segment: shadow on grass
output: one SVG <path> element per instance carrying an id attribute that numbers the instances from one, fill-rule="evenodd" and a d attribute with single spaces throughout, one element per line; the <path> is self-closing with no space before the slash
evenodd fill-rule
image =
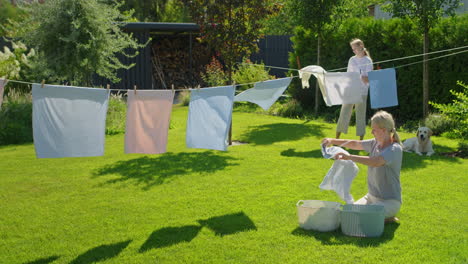
<path id="1" fill-rule="evenodd" d="M 384 232 L 381 237 L 375 238 L 369 238 L 353 237 L 344 235 L 339 229 L 332 232 L 321 232 L 310 230 L 305 230 L 299 227 L 292 231 L 292 234 L 298 236 L 312 237 L 320 241 L 324 245 L 344 245 L 353 244 L 360 247 L 376 247 L 383 243 L 393 239 L 395 231 L 399 227 L 400 223 L 385 224 Z"/>
<path id="2" fill-rule="evenodd" d="M 183 242 L 190 242 L 195 238 L 202 227 L 195 225 L 187 225 L 189 226 L 175 227 L 167 227 L 154 231 L 140 248 L 138 252 L 142 253 L 154 248 L 160 248 L 167 247 Z"/>
<path id="3" fill-rule="evenodd" d="M 295 149 L 288 149 L 281 152 L 281 156 L 293 157 L 312 158 L 323 158 L 321 150 L 319 149 L 303 152 L 296 152 Z"/>
<path id="4" fill-rule="evenodd" d="M 30 262 L 26 262 L 22 264 L 46 264 L 51 263 L 60 258 L 60 256 L 55 255 L 53 256 L 47 257 L 45 258 L 41 258 Z"/>
<path id="5" fill-rule="evenodd" d="M 463 162 L 461 158 L 448 157 L 439 153 L 442 153 L 454 151 L 454 149 L 446 146 L 441 145 L 437 145 L 434 149 L 435 149 L 436 153 L 431 156 L 425 156 L 427 155 L 420 156 L 413 152 L 404 152 L 403 157 L 402 170 L 414 170 L 424 168 L 428 166 L 431 166 L 433 161 L 440 161 L 450 163 L 446 165 L 455 164 L 462 164 Z"/>
<path id="6" fill-rule="evenodd" d="M 77 257 L 77 258 L 70 262 L 70 264 L 84 264 L 93 263 L 110 259 L 115 257 L 122 251 L 127 247 L 131 240 L 121 242 L 107 245 L 103 245 L 93 248 L 82 254 Z"/>
<path id="7" fill-rule="evenodd" d="M 313 136 L 311 137 L 321 138 L 326 137 L 322 131 L 326 127 L 322 125 L 310 124 L 301 124 L 279 123 L 275 123 L 273 124 L 269 124 L 258 126 L 250 127 L 249 130 L 240 137 L 241 140 L 247 142 L 254 144 L 260 145 L 264 145 L 271 144 L 275 142 L 288 141 L 298 140 L 306 137 Z"/>
<path id="8" fill-rule="evenodd" d="M 216 236 L 222 236 L 234 234 L 240 232 L 251 230 L 257 230 L 256 226 L 250 218 L 243 212 L 231 214 L 220 216 L 214 217 L 204 220 L 197 220 L 201 225 L 206 227 L 214 231 Z"/>
<path id="9" fill-rule="evenodd" d="M 144 189 L 148 189 L 153 186 L 163 184 L 175 176 L 180 176 L 184 174 L 201 172 L 206 173 L 212 173 L 223 169 L 228 166 L 239 165 L 230 161 L 237 159 L 227 156 L 217 155 L 210 151 L 205 152 L 191 153 L 168 153 L 155 157 L 149 157 L 147 156 L 130 160 L 118 161 L 113 164 L 107 165 L 98 169 L 93 173 L 93 177 L 97 177 L 105 175 L 119 175 L 119 178 L 106 181 L 106 183 L 110 184 L 127 181 L 134 181 L 138 184 L 144 184 Z"/>

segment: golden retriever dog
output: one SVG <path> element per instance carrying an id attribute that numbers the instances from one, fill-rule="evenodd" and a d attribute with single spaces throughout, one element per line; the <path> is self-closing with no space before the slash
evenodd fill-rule
<path id="1" fill-rule="evenodd" d="M 426 127 L 419 127 L 417 132 L 416 137 L 410 138 L 404 141 L 403 144 L 403 150 L 407 152 L 412 152 L 413 150 L 416 154 L 420 155 L 424 155 L 421 153 L 426 153 L 427 156 L 430 156 L 435 153 L 432 146 L 432 142 L 431 142 L 430 138 L 432 134 L 432 130 Z"/>

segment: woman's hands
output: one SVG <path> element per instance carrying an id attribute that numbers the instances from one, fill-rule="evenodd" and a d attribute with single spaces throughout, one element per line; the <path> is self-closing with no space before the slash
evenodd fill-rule
<path id="1" fill-rule="evenodd" d="M 344 153 L 337 153 L 334 157 L 335 160 L 351 160 L 351 155 L 348 155 Z"/>
<path id="2" fill-rule="evenodd" d="M 322 141 L 322 145 L 325 145 L 327 147 L 333 144 L 332 141 L 334 139 L 330 138 L 324 138 Z"/>

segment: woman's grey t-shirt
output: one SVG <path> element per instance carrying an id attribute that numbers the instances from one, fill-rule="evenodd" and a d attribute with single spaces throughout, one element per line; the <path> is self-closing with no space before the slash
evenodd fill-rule
<path id="1" fill-rule="evenodd" d="M 370 194 L 378 198 L 386 200 L 393 199 L 402 202 L 401 194 L 400 173 L 402 162 L 402 148 L 400 144 L 394 143 L 382 149 L 379 148 L 376 139 L 371 139 L 362 141 L 363 148 L 366 152 L 370 153 L 370 157 L 382 156 L 385 161 L 385 166 L 377 167 L 368 166 L 368 190 Z"/>

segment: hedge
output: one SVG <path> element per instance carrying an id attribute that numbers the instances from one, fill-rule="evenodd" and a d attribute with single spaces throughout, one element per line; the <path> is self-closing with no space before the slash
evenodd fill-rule
<path id="1" fill-rule="evenodd" d="M 374 62 L 381 61 L 413 55 L 421 54 L 423 49 L 423 37 L 414 21 L 407 19 L 396 18 L 388 20 L 377 20 L 372 18 L 358 19 L 353 18 L 345 21 L 341 25 L 330 28 L 326 28 L 321 51 L 321 65 L 324 69 L 329 70 L 346 67 L 349 57 L 353 55 L 348 42 L 355 37 L 363 40 Z M 468 82 L 468 73 L 464 67 L 468 58 L 468 52 L 457 55 L 429 61 L 430 77 L 429 100 L 438 103 L 450 103 L 452 99 L 449 90 L 459 91 L 461 87 L 456 85 L 458 80 Z M 402 123 L 406 120 L 416 120 L 422 118 L 422 63 L 396 68 L 399 106 L 385 109 L 390 112 Z M 430 52 L 464 46 L 468 44 L 468 15 L 444 18 L 430 31 Z M 302 67 L 316 64 L 316 46 L 317 40 L 315 34 L 301 27 L 296 27 L 295 34 L 292 38 L 294 50 L 289 57 L 290 68 L 298 68 L 296 57 L 298 55 Z M 293 97 L 298 100 L 305 109 L 314 109 L 314 95 L 315 79 L 311 78 L 310 84 L 313 89 L 302 89 L 299 80 L 295 80 L 288 90 Z M 413 58 L 380 64 L 381 68 L 397 67 L 406 64 L 423 60 L 422 56 Z M 323 99 L 319 99 L 319 113 L 323 115 L 339 113 L 340 106 L 325 107 Z M 431 54 L 431 58 L 443 55 L 448 53 Z M 375 111 L 368 106 L 368 117 Z"/>

